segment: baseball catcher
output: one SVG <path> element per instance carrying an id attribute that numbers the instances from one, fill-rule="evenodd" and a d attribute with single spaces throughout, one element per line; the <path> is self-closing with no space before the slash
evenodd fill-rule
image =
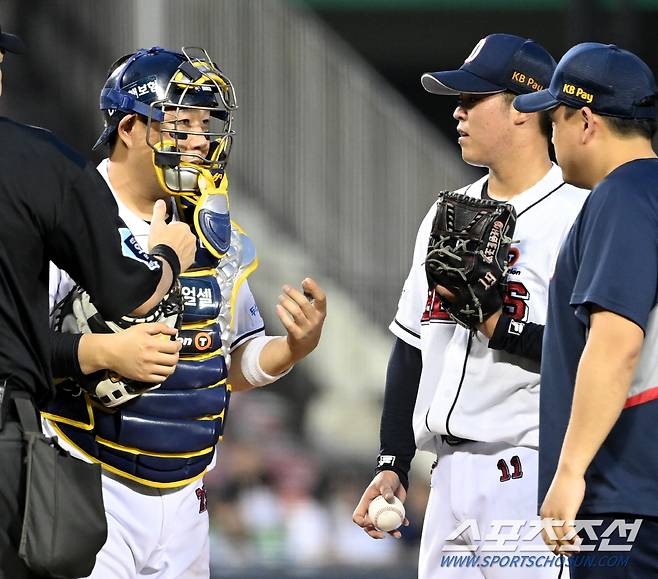
<path id="1" fill-rule="evenodd" d="M 425 266 L 429 287 L 443 286 L 455 296 L 450 300 L 444 300 L 444 306 L 453 320 L 465 327 L 474 329 L 502 307 L 504 282 L 508 268 L 509 252 L 516 221 L 516 213 L 512 205 L 488 199 L 479 199 L 452 192 L 442 192 L 439 196 L 436 212 L 432 225 Z"/>
<path id="2" fill-rule="evenodd" d="M 101 92 L 100 106 L 106 126 L 96 145 L 109 145 L 109 155 L 97 168 L 114 194 L 126 231 L 121 236 L 135 241 L 125 251 L 150 246 L 151 228 L 149 213 L 166 204 L 171 219 L 189 224 L 197 239 L 194 261 L 180 276 L 180 292 L 147 319 L 114 321 L 101 320 L 83 293 L 75 292 L 62 311 L 62 332 L 114 332 L 114 339 L 79 339 L 78 344 L 102 343 L 98 348 L 58 347 L 55 358 L 63 377 L 73 375 L 75 384 L 60 388 L 44 414 L 44 431 L 57 438 L 70 453 L 103 465 L 102 482 L 109 538 L 98 554 L 90 579 L 154 577 L 209 579 L 208 512 L 203 476 L 216 464 L 232 392 L 265 386 L 282 377 L 318 344 L 325 311 L 325 295 L 311 277 L 301 281 L 314 303 L 292 286 L 286 285 L 275 312 L 286 329 L 286 335 L 268 335 L 247 279 L 259 265 L 254 243 L 231 217 L 227 166 L 234 134 L 233 119 L 237 104 L 233 84 L 203 48 L 183 48 L 181 53 L 152 46 L 116 60 Z M 134 322 L 156 321 L 161 335 L 172 338 L 179 323 L 177 361 L 173 372 L 157 363 L 174 357 L 171 346 L 161 356 L 149 333 L 141 334 Z M 64 271 L 51 272 L 53 304 L 65 296 L 74 282 Z M 140 362 L 136 357 L 155 367 L 147 383 L 134 379 Z M 81 366 L 101 369 L 89 383 Z"/>

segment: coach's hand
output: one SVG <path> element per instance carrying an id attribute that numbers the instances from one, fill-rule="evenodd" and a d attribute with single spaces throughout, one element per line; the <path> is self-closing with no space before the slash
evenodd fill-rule
<path id="1" fill-rule="evenodd" d="M 576 553 L 581 540 L 579 536 L 574 534 L 574 521 L 584 498 L 586 485 L 582 475 L 559 468 L 554 478 L 540 510 L 541 519 L 546 519 L 542 535 L 544 542 L 552 548 L 553 552 L 557 554 L 572 555 Z M 552 538 L 546 529 L 546 525 L 550 525 L 553 521 L 552 527 L 554 534 Z"/>
<path id="2" fill-rule="evenodd" d="M 196 251 L 197 239 L 186 223 L 180 222 L 176 222 L 166 223 L 166 205 L 164 201 L 158 200 L 154 206 L 150 226 L 149 241 L 148 239 L 149 250 L 159 244 L 163 244 L 174 250 L 178 257 L 182 272 L 186 271 L 193 263 Z"/>
<path id="3" fill-rule="evenodd" d="M 395 495 L 403 504 L 405 502 L 407 493 L 398 476 L 394 471 L 382 471 L 375 476 L 364 492 L 353 514 L 353 522 L 362 528 L 371 537 L 377 539 L 383 539 L 387 534 L 399 539 L 401 536 L 400 530 L 396 530 L 388 532 L 379 531 L 374 526 L 368 515 L 368 509 L 371 502 L 377 497 L 381 495 L 391 504 Z M 408 527 L 409 521 L 405 518 L 403 525 Z"/>

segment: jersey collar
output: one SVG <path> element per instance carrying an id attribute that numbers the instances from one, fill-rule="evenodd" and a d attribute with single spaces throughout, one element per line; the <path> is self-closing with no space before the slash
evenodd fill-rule
<path id="1" fill-rule="evenodd" d="M 517 195 L 509 201 L 515 208 L 517 215 L 524 211 L 547 195 L 561 186 L 564 182 L 561 169 L 553 162 L 552 166 L 542 179 L 530 188 L 523 192 Z M 489 176 L 487 174 L 461 191 L 465 194 L 473 197 L 484 198 L 488 198 L 488 182 Z"/>

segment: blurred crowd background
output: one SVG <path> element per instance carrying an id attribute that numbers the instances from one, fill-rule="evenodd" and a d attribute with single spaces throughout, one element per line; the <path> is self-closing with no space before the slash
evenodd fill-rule
<path id="1" fill-rule="evenodd" d="M 97 100 L 109 66 L 117 57 L 145 46 L 204 46 L 235 84 L 240 107 L 236 116 L 236 138 L 229 163 L 232 207 L 235 218 L 256 242 L 262 266 L 249 280 L 271 334 L 283 333 L 273 311 L 282 283 L 299 284 L 307 274 L 318 280 L 328 293 L 329 313 L 321 346 L 293 372 L 267 389 L 234 395 L 217 468 L 205 478 L 209 497 L 213 577 L 355 579 L 376 574 L 383 579 L 411 579 L 414 573 L 432 456 L 416 458 L 407 508 L 412 524 L 399 540 L 373 541 L 351 523 L 351 513 L 371 476 L 378 449 L 378 423 L 391 336 L 387 331 L 410 261 L 417 226 L 438 192 L 471 182 L 479 171 L 461 163 L 452 116 L 455 100 L 426 94 L 418 82 L 422 72 L 457 68 L 481 37 L 497 31 L 535 38 L 558 58 L 573 44 L 586 40 L 612 42 L 635 51 L 657 71 L 658 57 L 654 42 L 658 21 L 658 0 L 19 0 L 0 0 L 0 25 L 27 41 L 28 55 L 8 58 L 3 65 L 4 90 L 0 103 L 1 114 L 49 128 L 95 161 L 102 157 L 89 151 L 102 127 Z"/>

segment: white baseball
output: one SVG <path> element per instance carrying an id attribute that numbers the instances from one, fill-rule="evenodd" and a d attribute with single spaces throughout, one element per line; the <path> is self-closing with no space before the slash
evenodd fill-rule
<path id="1" fill-rule="evenodd" d="M 378 530 L 386 532 L 392 531 L 401 526 L 405 518 L 405 510 L 402 502 L 396 497 L 394 497 L 394 503 L 389 503 L 381 494 L 371 502 L 368 511 L 369 517 L 373 524 Z"/>

